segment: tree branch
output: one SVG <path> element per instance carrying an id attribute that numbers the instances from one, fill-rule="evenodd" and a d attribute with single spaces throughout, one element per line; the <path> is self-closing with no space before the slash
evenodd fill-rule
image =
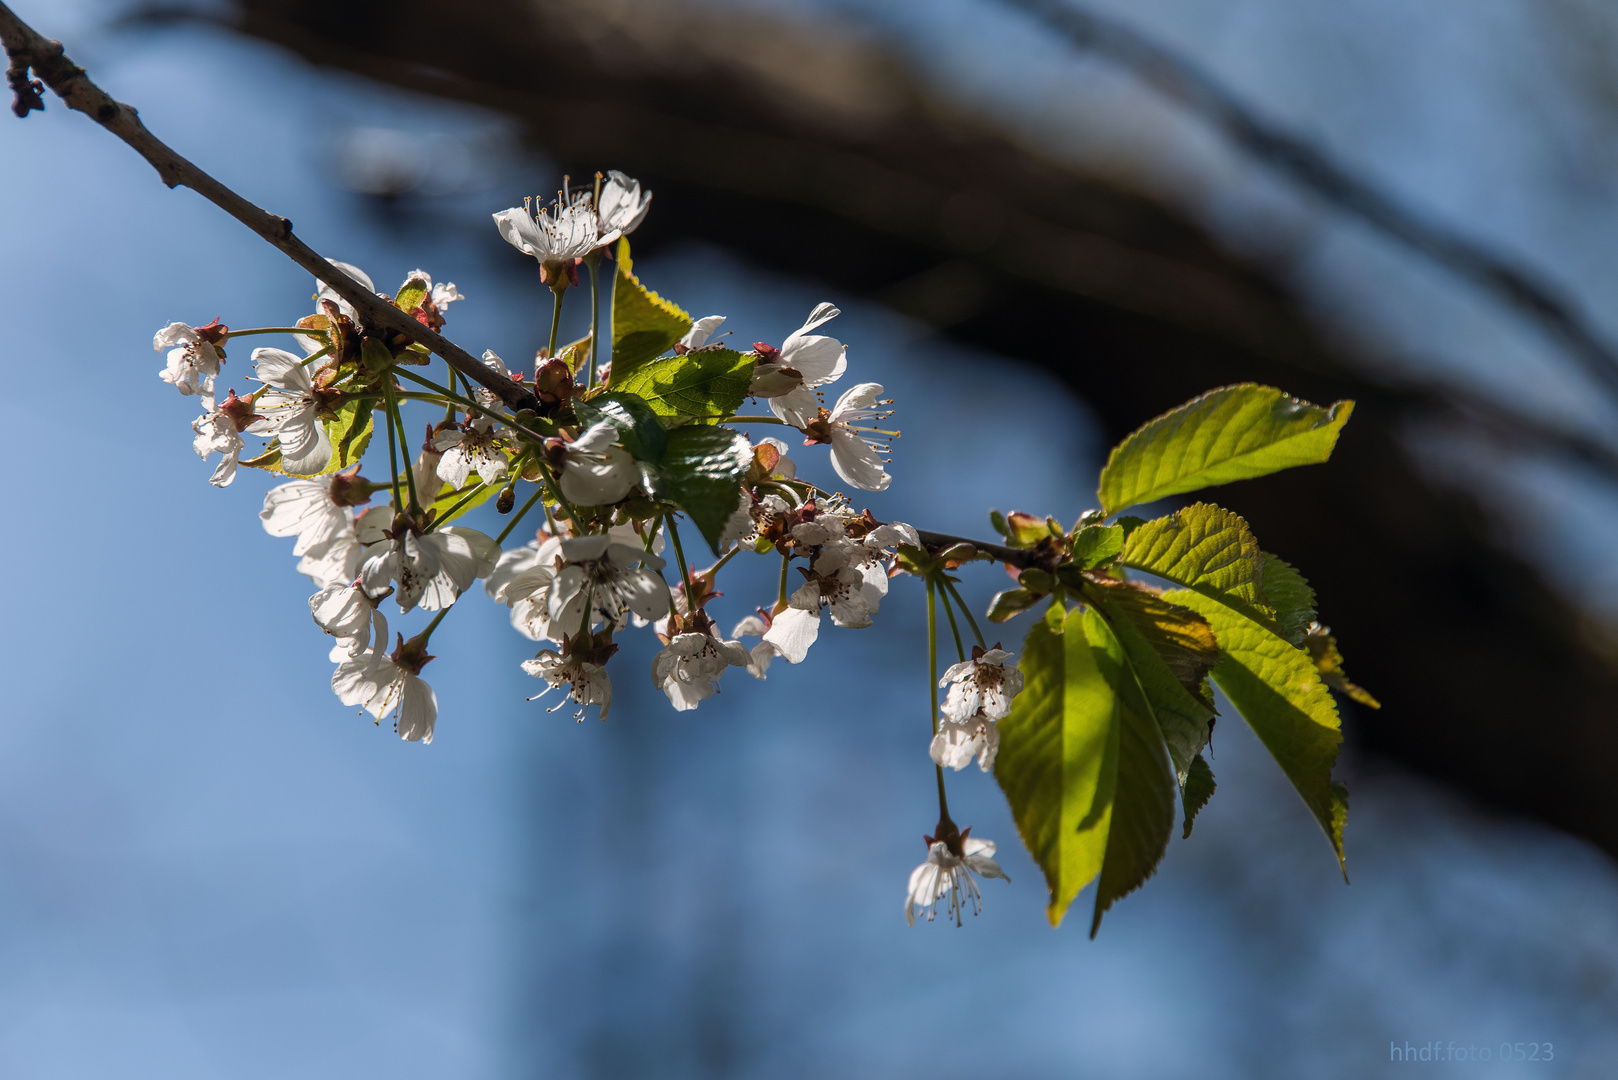
<path id="1" fill-rule="evenodd" d="M 943 549 L 959 544 L 967 544 L 988 555 L 997 561 L 1025 569 L 1035 565 L 1036 553 L 1031 549 L 1021 549 L 932 531 L 917 529 L 917 534 L 924 547 L 930 549 Z"/>
<path id="2" fill-rule="evenodd" d="M 15 96 L 13 111 L 20 118 L 44 108 L 37 83 L 27 79 L 29 69 L 69 107 L 92 118 L 146 159 L 168 187 L 188 186 L 279 249 L 352 305 L 364 326 L 404 335 L 439 355 L 464 376 L 493 393 L 511 409 L 537 408 L 538 402 L 528 390 L 496 374 L 469 353 L 354 281 L 293 234 L 292 222 L 253 205 L 156 138 L 140 122 L 136 108 L 112 99 L 65 55 L 62 43 L 42 37 L 4 4 L 0 2 L 0 37 L 9 60 L 7 80 Z"/>
<path id="3" fill-rule="evenodd" d="M 1618 354 L 1581 315 L 1574 301 L 1546 280 L 1464 236 L 1427 221 L 1302 138 L 1264 120 L 1231 91 L 1193 63 L 1125 25 L 1064 0 L 998 0 L 1004 6 L 1021 12 L 1065 37 L 1075 48 L 1091 51 L 1123 66 L 1157 91 L 1203 119 L 1242 150 L 1342 210 L 1490 292 L 1536 322 L 1563 345 L 1598 383 L 1618 397 Z"/>

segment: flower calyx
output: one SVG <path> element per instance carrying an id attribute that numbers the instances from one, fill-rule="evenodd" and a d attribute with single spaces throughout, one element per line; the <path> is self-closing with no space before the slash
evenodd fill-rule
<path id="1" fill-rule="evenodd" d="M 335 506 L 346 507 L 362 505 L 370 500 L 373 493 L 389 486 L 370 481 L 359 476 L 360 463 L 356 463 L 350 469 L 334 473 L 330 482 L 330 497 Z"/>
<path id="2" fill-rule="evenodd" d="M 924 842 L 929 851 L 935 843 L 943 843 L 950 854 L 958 858 L 964 858 L 964 843 L 970 832 L 971 826 L 963 830 L 959 829 L 945 812 L 935 827 L 934 835 L 924 837 Z"/>
<path id="3" fill-rule="evenodd" d="M 267 419 L 253 412 L 254 394 L 241 397 L 231 388 L 226 399 L 217 405 L 217 411 L 230 419 L 239 434 L 254 422 Z"/>
<path id="4" fill-rule="evenodd" d="M 224 346 L 229 334 L 229 327 L 221 323 L 220 318 L 216 317 L 212 321 L 204 325 L 193 327 L 194 332 L 201 338 L 213 346 L 218 357 L 222 363 L 226 355 Z"/>
<path id="5" fill-rule="evenodd" d="M 536 369 L 534 383 L 534 394 L 542 404 L 554 406 L 570 400 L 580 389 L 575 382 L 573 373 L 561 358 L 536 358 Z"/>
<path id="6" fill-rule="evenodd" d="M 397 635 L 398 643 L 390 658 L 397 667 L 411 674 L 418 674 L 425 665 L 437 657 L 426 653 L 429 635 L 425 630 L 408 641 L 404 640 L 401 633 Z"/>

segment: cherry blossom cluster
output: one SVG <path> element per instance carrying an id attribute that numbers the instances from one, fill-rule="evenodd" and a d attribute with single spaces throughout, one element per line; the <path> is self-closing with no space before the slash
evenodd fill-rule
<path id="1" fill-rule="evenodd" d="M 923 575 L 950 613 L 954 579 L 915 529 L 800 479 L 785 440 L 736 433 L 729 425 L 755 423 L 798 432 L 805 447 L 825 445 L 838 478 L 860 493 L 887 490 L 891 404 L 875 381 L 835 389 L 849 368 L 846 346 L 821 332 L 840 311 L 823 303 L 777 345 L 756 341 L 742 357 L 747 398 L 763 402 L 770 415 L 683 417 L 656 410 L 612 381 L 612 355 L 598 333 L 559 349 L 555 330 L 563 298 L 587 267 L 594 313 L 599 265 L 646 218 L 652 195 L 615 171 L 546 204 L 530 200 L 492 216 L 502 238 L 536 261 L 555 306 L 551 336 L 526 374 L 485 351 L 487 371 L 523 391 L 523 409 L 453 367 L 434 373 L 429 353 L 407 337 L 369 328 L 329 282 L 317 282 L 313 305 L 284 326 L 233 330 L 216 320 L 202 326 L 173 323 L 156 333 L 153 347 L 167 356 L 159 377 L 202 406 L 192 425 L 194 451 L 205 461 L 218 456 L 208 483 L 228 487 L 244 465 L 287 477 L 266 494 L 260 517 L 269 534 L 291 540 L 297 567 L 315 589 L 307 602 L 315 626 L 330 639 L 331 688 L 341 703 L 387 720 L 402 739 L 430 744 L 438 716 L 437 696 L 422 674 L 436 627 L 477 583 L 538 651 L 520 666 L 561 709 L 608 718 L 613 698 L 611 662 L 626 631 L 644 627 L 660 641 L 650 677 L 676 710 L 691 710 L 715 694 L 730 667 L 764 680 L 773 661 L 804 663 L 826 619 L 842 630 L 872 627 L 895 574 Z M 906 891 L 906 919 L 981 906 L 975 876 L 1002 877 L 992 844 L 955 827 L 943 802 L 943 769 L 992 768 L 1003 720 L 1023 682 L 1010 654 L 979 639 L 936 683 L 947 693 L 932 719 L 930 754 L 938 772 L 941 818 Z M 725 565 L 742 554 L 780 559 L 780 588 L 722 632 L 709 608 Z M 418 268 L 389 296 L 356 266 L 333 263 L 346 277 L 437 332 L 462 294 Z M 686 442 L 703 448 L 690 482 L 720 486 L 717 527 L 706 529 L 661 446 L 695 423 L 715 424 Z M 723 347 L 725 316 L 685 319 L 660 364 L 700 363 Z M 253 348 L 249 392 L 215 392 L 233 339 L 264 333 L 289 337 L 292 348 Z M 718 560 L 702 570 L 687 563 L 680 524 L 700 526 Z M 507 523 L 496 537 L 458 523 L 464 513 L 490 498 Z M 390 607 L 396 620 L 423 619 L 412 637 L 388 625 Z M 249 458 L 246 435 L 266 440 Z"/>

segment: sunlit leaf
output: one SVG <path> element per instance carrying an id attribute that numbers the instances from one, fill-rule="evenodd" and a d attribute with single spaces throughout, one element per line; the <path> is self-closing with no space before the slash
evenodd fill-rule
<path id="1" fill-rule="evenodd" d="M 1147 423 L 1114 448 L 1101 475 L 1098 494 L 1102 509 L 1109 515 L 1127 507 L 1202 488 L 1265 475 L 1287 468 L 1324 462 L 1330 457 L 1340 431 L 1352 412 L 1353 401 L 1340 401 L 1327 410 L 1288 396 L 1276 388 L 1252 384 L 1241 384 L 1211 391 Z"/>
<path id="2" fill-rule="evenodd" d="M 1350 680 L 1345 673 L 1343 658 L 1329 629 L 1316 623 L 1311 625 L 1305 638 L 1304 645 L 1315 663 L 1317 670 L 1327 685 L 1361 704 L 1373 709 L 1380 709 L 1380 702 L 1367 691 Z"/>
<path id="3" fill-rule="evenodd" d="M 1074 563 L 1083 568 L 1092 568 L 1102 566 L 1117 558 L 1124 548 L 1126 530 L 1118 525 L 1105 526 L 1091 525 L 1078 529 L 1073 536 L 1071 557 Z"/>
<path id="4" fill-rule="evenodd" d="M 611 309 L 612 329 L 611 385 L 621 387 L 625 380 L 643 365 L 664 353 L 690 329 L 693 321 L 688 313 L 643 286 L 633 272 L 628 239 L 620 239 L 617 250 L 617 267 Z"/>
<path id="5" fill-rule="evenodd" d="M 715 418 L 732 413 L 740 406 L 751 383 L 754 358 L 725 348 L 698 351 L 654 361 L 643 366 L 625 379 L 614 374 L 614 389 L 638 395 L 660 416 L 707 418 L 709 422 L 718 422 Z"/>
<path id="6" fill-rule="evenodd" d="M 1276 760 L 1328 836 L 1341 865 L 1343 859 L 1342 830 L 1346 814 L 1346 791 L 1330 780 L 1342 737 L 1336 707 L 1309 652 L 1294 646 L 1266 626 L 1198 592 L 1184 589 L 1167 592 L 1166 599 L 1201 612 L 1215 631 L 1223 657 L 1212 671 L 1212 678 Z"/>
<path id="7" fill-rule="evenodd" d="M 1274 608 L 1276 625 L 1282 637 L 1294 645 L 1302 645 L 1309 626 L 1316 621 L 1315 596 L 1313 590 L 1299 572 L 1284 560 L 1270 553 L 1264 554 L 1263 586 L 1264 596 Z"/>
<path id="8" fill-rule="evenodd" d="M 619 431 L 619 442 L 637 460 L 653 464 L 662 461 L 668 442 L 668 434 L 662 422 L 649 404 L 637 395 L 623 390 L 573 402 L 575 411 L 582 423 L 588 426 L 606 420 Z"/>

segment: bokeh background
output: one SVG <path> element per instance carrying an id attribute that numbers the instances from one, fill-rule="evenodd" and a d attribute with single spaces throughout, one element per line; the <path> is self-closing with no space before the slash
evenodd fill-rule
<path id="1" fill-rule="evenodd" d="M 835 300 L 854 370 L 889 387 L 904 431 L 879 515 L 984 536 L 987 506 L 1078 516 L 1107 445 L 1145 418 L 1212 384 L 1259 377 L 1315 399 L 1363 402 L 1332 466 L 1222 492 L 1273 548 L 1308 571 L 1357 676 L 1387 703 L 1375 716 L 1344 703 L 1352 886 L 1262 748 L 1232 719 L 1214 739 L 1219 793 L 1149 886 L 1112 910 L 1097 940 L 1043 921 L 1044 889 L 992 781 L 971 769 L 951 779 L 957 819 L 998 842 L 1012 884 L 988 882 L 982 918 L 906 929 L 899 904 L 934 814 L 925 740 L 921 598 L 898 584 L 871 632 L 827 632 L 804 665 L 738 678 L 694 713 L 674 714 L 649 684 L 644 640 L 614 661 L 617 698 L 608 724 L 546 714 L 516 664 L 532 650 L 479 595 L 434 638 L 441 717 L 432 746 L 407 745 L 337 704 L 289 547 L 259 528 L 262 475 L 213 491 L 148 335 L 171 320 L 277 326 L 305 311 L 308 277 L 189 191 L 168 192 L 127 148 L 64 108 L 0 125 L 0 291 L 8 311 L 0 445 L 9 481 L 0 677 L 0 1074 L 9 1077 L 1124 1077 L 1609 1076 L 1618 1050 L 1618 830 L 1610 804 L 1618 747 L 1613 396 L 1608 382 L 1524 307 L 1307 186 L 1109 51 L 992 0 L 909 2 L 316 3 L 281 0 L 157 7 L 82 0 L 21 0 L 13 5 L 177 148 L 387 288 L 419 265 L 462 288 L 448 330 L 472 350 L 531 357 L 550 315 L 534 266 L 498 240 L 487 214 L 596 168 L 625 167 L 658 192 L 635 249 L 642 278 L 695 314 L 726 313 L 740 340 L 781 340 L 818 300 Z M 1618 340 L 1618 14 L 1589 0 L 1317 3 L 1094 3 L 1405 208 L 1552 285 L 1597 337 Z M 1552 1043 L 1550 1062 L 1395 1063 L 1388 1045 Z M 747 567 L 717 606 L 726 625 L 773 591 L 773 568 Z M 246 349 L 233 349 L 221 385 L 245 389 Z M 1003 583 L 979 569 L 967 591 L 980 604 Z M 833 482 L 823 455 L 804 451 L 804 471 Z"/>

